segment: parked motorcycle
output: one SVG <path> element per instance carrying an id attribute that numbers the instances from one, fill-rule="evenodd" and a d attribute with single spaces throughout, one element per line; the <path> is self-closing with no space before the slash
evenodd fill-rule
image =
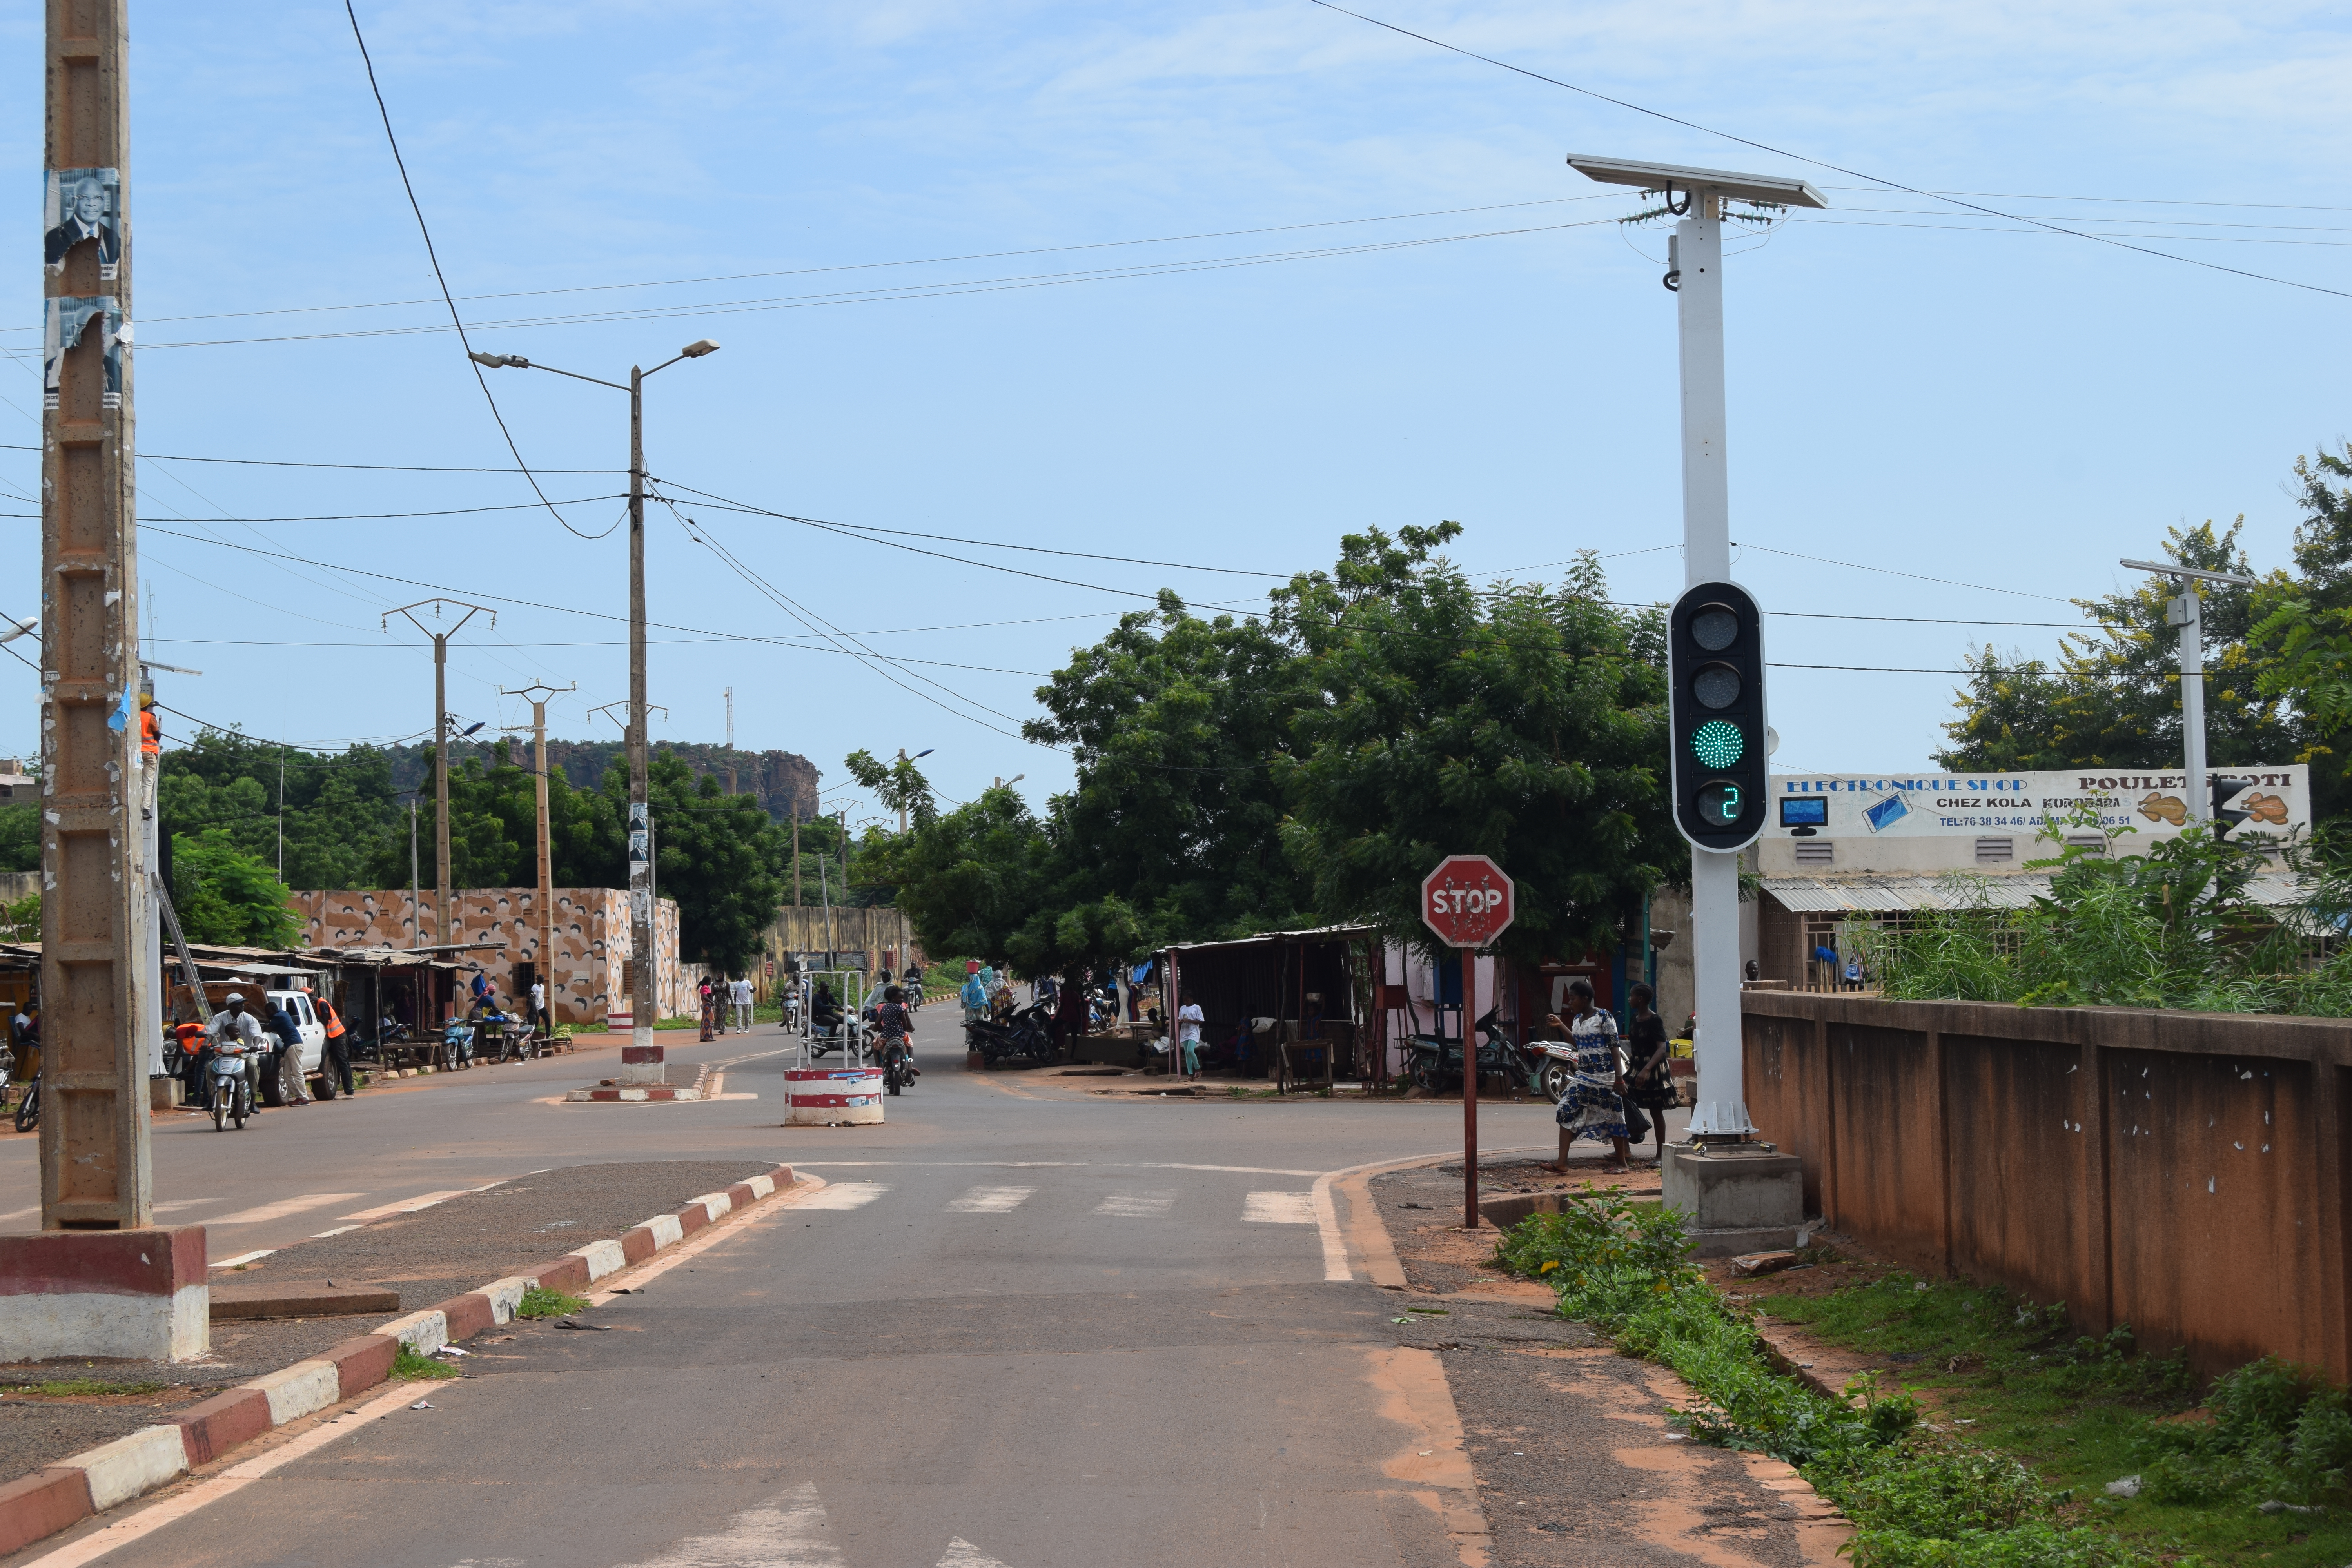
<path id="1" fill-rule="evenodd" d="M 226 1123 L 232 1120 L 240 1131 L 253 1111 L 251 1085 L 247 1075 L 246 1051 L 240 1047 L 233 1049 L 218 1048 L 209 1067 L 212 1081 L 212 1121 L 216 1131 L 225 1130 Z"/>
<path id="2" fill-rule="evenodd" d="M 25 1088 L 24 1095 L 16 1110 L 15 1123 L 17 1132 L 29 1132 L 37 1126 L 40 1111 L 41 1073 L 37 1070 Z"/>
<path id="3" fill-rule="evenodd" d="M 968 1049 L 978 1050 L 988 1067 L 1008 1059 L 1045 1063 L 1055 1058 L 1055 1045 L 1050 1026 L 1050 1007 L 1042 1001 L 1020 1011 L 1008 1023 L 977 1022 L 966 1026 Z"/>
<path id="4" fill-rule="evenodd" d="M 1517 1038 L 1512 1027 L 1500 1022 L 1497 1010 L 1490 1009 L 1474 1026 L 1487 1035 L 1488 1045 L 1481 1047 L 1482 1072 L 1496 1070 L 1486 1066 L 1489 1049 L 1497 1049 L 1507 1065 L 1507 1075 L 1529 1091 L 1555 1104 L 1565 1095 L 1575 1068 L 1575 1051 L 1570 1042 L 1543 1039 L 1523 1041 Z"/>
<path id="5" fill-rule="evenodd" d="M 1463 1080 L 1463 1047 L 1460 1039 L 1440 1035 L 1416 1034 L 1407 1037 L 1408 1073 L 1417 1085 L 1434 1094 L 1461 1089 Z M 1483 1033 L 1488 1037 L 1477 1047 L 1476 1063 L 1481 1077 L 1498 1076 L 1529 1081 L 1520 1047 L 1504 1037 L 1493 1010 L 1472 1025 L 1473 1034 Z"/>
<path id="6" fill-rule="evenodd" d="M 448 1070 L 457 1070 L 471 1066 L 475 1052 L 475 1030 L 470 1024 L 461 1019 L 451 1019 L 446 1026 L 444 1039 L 444 1061 Z"/>

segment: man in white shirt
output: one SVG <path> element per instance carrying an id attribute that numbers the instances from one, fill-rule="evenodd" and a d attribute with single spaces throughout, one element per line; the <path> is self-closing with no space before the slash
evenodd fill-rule
<path id="1" fill-rule="evenodd" d="M 730 983 L 729 993 L 736 1016 L 738 1027 L 747 1030 L 752 1026 L 753 987 L 749 978 L 738 976 Z"/>
<path id="2" fill-rule="evenodd" d="M 551 1028 L 546 1005 L 546 987 L 543 982 L 535 979 L 529 989 L 530 1012 L 534 1026 L 542 1036 L 551 1036 Z"/>
<path id="3" fill-rule="evenodd" d="M 253 1109 L 257 1115 L 261 1109 L 261 1067 L 271 1045 L 257 1018 L 246 1010 L 245 998 L 234 991 L 226 997 L 224 1010 L 215 1015 L 209 1029 L 210 1041 L 200 1054 L 200 1067 L 207 1090 L 207 1101 L 214 1079 L 207 1069 L 212 1058 L 226 1048 L 229 1053 L 243 1052 L 246 1076 L 252 1090 Z"/>
<path id="4" fill-rule="evenodd" d="M 1184 994 L 1176 1018 L 1183 1076 L 1188 1079 L 1197 1078 L 1200 1073 L 1198 1048 L 1205 1015 L 1192 994 L 1188 991 Z"/>

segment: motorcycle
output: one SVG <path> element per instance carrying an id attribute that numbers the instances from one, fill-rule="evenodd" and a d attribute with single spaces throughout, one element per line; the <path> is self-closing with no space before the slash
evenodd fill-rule
<path id="1" fill-rule="evenodd" d="M 1433 1094 L 1462 1088 L 1464 1055 L 1461 1039 L 1441 1035 L 1412 1034 L 1405 1041 L 1410 1076 L 1418 1086 Z M 1473 1034 L 1485 1033 L 1487 1039 L 1477 1047 L 1476 1062 L 1480 1077 L 1529 1078 L 1521 1048 L 1505 1037 L 1493 1010 L 1472 1025 Z M 1530 1081 L 1540 1092 L 1539 1082 Z"/>
<path id="2" fill-rule="evenodd" d="M 914 1076 L 908 1058 L 909 1052 L 904 1044 L 895 1042 L 885 1050 L 882 1066 L 884 1080 L 888 1093 L 894 1096 L 900 1094 L 903 1089 L 912 1083 Z"/>
<path id="3" fill-rule="evenodd" d="M 444 1060 L 446 1070 L 458 1070 L 472 1065 L 475 1049 L 475 1030 L 471 1025 L 461 1019 L 451 1019 L 446 1026 L 444 1039 Z"/>
<path id="4" fill-rule="evenodd" d="M 253 1111 L 251 1085 L 247 1076 L 245 1050 L 217 1049 L 209 1068 L 212 1079 L 212 1121 L 216 1131 L 225 1130 L 226 1123 L 232 1119 L 240 1131 Z"/>
<path id="5" fill-rule="evenodd" d="M 1008 1023 L 977 1022 L 966 1026 L 968 1048 L 981 1052 L 984 1064 L 992 1067 L 1005 1059 L 1020 1059 L 1044 1063 L 1054 1059 L 1055 1050 L 1049 1022 L 1049 1005 L 1040 1002 L 1016 1013 Z"/>
<path id="6" fill-rule="evenodd" d="M 16 1110 L 15 1124 L 19 1133 L 31 1131 L 37 1126 L 40 1110 L 41 1073 L 37 1070 L 31 1079 L 26 1083 L 24 1095 Z"/>
<path id="7" fill-rule="evenodd" d="M 1556 1105 L 1565 1094 L 1575 1069 L 1575 1050 L 1569 1041 L 1543 1040 L 1522 1041 L 1515 1037 L 1512 1029 L 1499 1022 L 1497 1010 L 1491 1010 L 1476 1021 L 1475 1027 L 1487 1035 L 1490 1045 L 1481 1050 L 1482 1071 L 1496 1070 L 1486 1066 L 1489 1048 L 1497 1048 L 1506 1066 L 1506 1076 L 1515 1080 L 1516 1084 Z"/>

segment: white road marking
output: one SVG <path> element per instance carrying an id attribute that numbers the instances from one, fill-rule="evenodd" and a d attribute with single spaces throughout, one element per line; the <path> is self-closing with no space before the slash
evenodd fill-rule
<path id="1" fill-rule="evenodd" d="M 804 1483 L 784 1492 L 777 1504 L 752 1508 L 738 1514 L 720 1532 L 686 1539 L 659 1555 L 630 1568 L 846 1568 L 846 1557 L 832 1538 L 826 1514 L 814 1484 Z"/>
<path id="2" fill-rule="evenodd" d="M 282 1218 L 310 1209 L 344 1202 L 366 1194 L 348 1192 L 302 1194 L 231 1214 L 207 1222 L 209 1226 L 221 1226 L 258 1223 Z"/>
<path id="3" fill-rule="evenodd" d="M 320 1233 L 314 1233 L 312 1238 L 326 1238 L 361 1228 L 357 1224 L 341 1226 Z"/>
<path id="4" fill-rule="evenodd" d="M 890 1190 L 887 1184 L 859 1182 L 832 1184 L 800 1200 L 795 1206 L 804 1209 L 845 1211 L 860 1208 Z"/>
<path id="5" fill-rule="evenodd" d="M 1015 1208 L 1037 1190 L 1033 1187 L 1000 1186 L 973 1186 L 948 1205 L 949 1212 L 966 1213 L 1004 1213 Z"/>
<path id="6" fill-rule="evenodd" d="M 1247 1194 L 1243 1220 L 1249 1223 L 1290 1224 L 1317 1224 L 1310 1192 L 1254 1192 Z"/>
<path id="7" fill-rule="evenodd" d="M 946 1553 L 940 1561 L 937 1568 L 1008 1568 L 1007 1564 L 982 1552 L 959 1536 L 952 1540 Z"/>
<path id="8" fill-rule="evenodd" d="M 152 1205 L 154 1213 L 169 1213 L 224 1201 L 216 1197 L 178 1201 Z M 0 1215 L 0 1219 L 11 1218 L 15 1215 Z M 24 1211 L 29 1213 L 38 1211 Z"/>
<path id="9" fill-rule="evenodd" d="M 39 1205 L 35 1206 L 0 1215 L 0 1223 L 5 1223 L 37 1215 L 41 1212 Z"/>
<path id="10" fill-rule="evenodd" d="M 397 1214 L 413 1213 L 478 1189 L 457 1189 L 425 1194 L 340 1217 L 346 1221 L 362 1223 Z"/>
<path id="11" fill-rule="evenodd" d="M 1327 1172 L 1317 1179 L 1310 1192 L 1310 1201 L 1317 1224 L 1326 1268 L 1326 1282 L 1350 1282 L 1352 1278 L 1344 1240 L 1339 1228 L 1331 1194 L 1334 1173 Z"/>
<path id="12" fill-rule="evenodd" d="M 210 1268 L 215 1269 L 234 1268 L 255 1262 L 272 1255 L 278 1249 L 264 1249 L 249 1252 L 212 1264 Z"/>
<path id="13" fill-rule="evenodd" d="M 1148 1217 L 1167 1214 L 1174 1202 L 1174 1194 L 1164 1193 L 1117 1194 L 1108 1195 L 1092 1211 L 1095 1215 L 1119 1217 Z"/>
<path id="14" fill-rule="evenodd" d="M 1142 1168 L 1187 1170 L 1230 1173 L 1255 1173 L 1312 1177 L 1323 1173 L 1317 1171 L 1220 1165 L 1192 1164 L 1166 1163 L 1146 1163 Z"/>

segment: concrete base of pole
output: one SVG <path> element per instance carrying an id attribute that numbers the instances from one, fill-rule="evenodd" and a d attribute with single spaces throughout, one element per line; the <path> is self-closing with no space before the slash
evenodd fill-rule
<path id="1" fill-rule="evenodd" d="M 1662 1173 L 1662 1196 L 1665 1205 L 1685 1215 L 1696 1257 L 1717 1257 L 1801 1246 L 1804 1226 L 1801 1165 L 1796 1154 L 1761 1149 L 1717 1146 L 1708 1150 L 1685 1143 L 1668 1145 Z"/>
<path id="2" fill-rule="evenodd" d="M 11 1361 L 80 1356 L 168 1361 L 189 1361 L 208 1353 L 209 1299 L 205 1230 L 200 1225 L 110 1231 L 47 1232 L 0 1237 L 0 1342 Z"/>
<path id="3" fill-rule="evenodd" d="M 149 1079 L 149 1100 L 151 1110 L 166 1110 L 177 1108 L 182 1104 L 184 1087 L 183 1080 L 176 1078 L 154 1077 Z"/>
<path id="4" fill-rule="evenodd" d="M 616 1078 L 620 1084 L 635 1087 L 666 1083 L 665 1047 L 627 1046 L 621 1048 L 622 1063 Z"/>

